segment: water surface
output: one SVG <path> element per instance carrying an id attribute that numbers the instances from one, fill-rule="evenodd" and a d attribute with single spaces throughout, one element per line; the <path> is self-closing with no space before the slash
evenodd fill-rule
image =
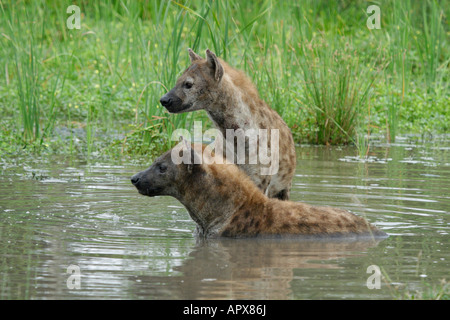
<path id="1" fill-rule="evenodd" d="M 291 195 L 292 200 L 343 208 L 365 217 L 391 236 L 379 242 L 361 241 L 235 240 L 218 240 L 199 243 L 192 235 L 195 225 L 179 202 L 169 197 L 150 198 L 139 195 L 129 181 L 129 177 L 149 165 L 149 161 L 105 161 L 88 163 L 83 160 L 57 157 L 41 159 L 1 159 L 0 167 L 0 299 L 392 299 L 404 293 L 424 292 L 439 285 L 442 279 L 447 279 L 450 265 L 449 234 L 449 190 L 450 164 L 448 159 L 449 139 L 426 143 L 405 137 L 392 145 L 379 144 L 371 148 L 368 161 L 362 162 L 355 157 L 356 151 L 351 147 L 331 147 L 301 146 L 297 148 L 298 165 Z M 380 289 L 369 289 L 367 267 L 377 265 L 383 273 Z M 79 289 L 69 289 L 70 266 L 77 266 L 81 273 Z"/>

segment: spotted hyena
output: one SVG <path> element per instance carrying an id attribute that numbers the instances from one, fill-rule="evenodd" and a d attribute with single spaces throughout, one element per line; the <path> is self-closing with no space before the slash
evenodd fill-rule
<path id="1" fill-rule="evenodd" d="M 284 201 L 267 197 L 250 179 L 247 175 L 234 164 L 220 164 L 207 162 L 205 158 L 207 153 L 199 153 L 186 142 L 186 146 L 182 152 L 187 152 L 190 161 L 174 164 L 172 149 L 159 157 L 148 169 L 133 176 L 131 181 L 141 194 L 148 196 L 168 195 L 176 198 L 185 206 L 191 217 L 197 224 L 196 234 L 201 238 L 218 237 L 248 237 L 265 236 L 272 237 L 300 235 L 305 236 L 349 236 L 368 235 L 385 236 L 384 232 L 379 230 L 364 219 L 344 210 L 328 207 L 320 207 L 298 202 Z"/>
<path id="2" fill-rule="evenodd" d="M 266 195 L 283 200 L 289 199 L 291 185 L 296 165 L 296 156 L 294 143 L 291 131 L 281 117 L 260 98 L 256 88 L 244 73 L 231 67 L 209 50 L 206 50 L 206 60 L 189 49 L 191 64 L 178 79 L 174 88 L 172 89 L 160 99 L 161 104 L 171 113 L 177 113 L 188 112 L 202 109 L 206 111 L 212 121 L 225 138 L 228 129 L 245 131 L 252 130 L 267 129 L 267 138 L 269 153 L 277 149 L 270 145 L 272 139 L 271 135 L 274 128 L 278 136 L 276 143 L 278 143 L 277 171 L 272 174 L 264 174 L 262 168 L 266 165 L 259 162 L 255 164 L 248 161 L 244 163 L 237 161 L 236 156 L 237 144 L 234 148 L 235 152 L 233 162 L 237 164 Z M 248 138 L 245 147 L 248 156 L 249 143 Z"/>

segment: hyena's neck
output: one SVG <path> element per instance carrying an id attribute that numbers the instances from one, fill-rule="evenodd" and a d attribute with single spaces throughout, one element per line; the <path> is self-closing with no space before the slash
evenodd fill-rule
<path id="1" fill-rule="evenodd" d="M 220 92 L 217 96 L 218 98 L 212 106 L 206 110 L 210 118 L 221 131 L 224 135 L 226 129 L 232 129 L 234 130 L 241 129 L 245 130 L 250 129 L 257 129 L 261 127 L 258 116 L 254 114 L 253 108 L 249 105 L 250 100 L 245 97 L 245 93 L 240 88 L 236 87 L 227 75 L 225 75 L 220 86 Z"/>
<path id="2" fill-rule="evenodd" d="M 211 188 L 206 188 L 206 190 L 194 190 L 197 192 L 191 192 L 187 195 L 179 199 L 178 200 L 185 206 L 191 217 L 196 223 L 198 235 L 208 237 L 214 236 L 227 222 L 234 212 L 234 206 L 233 199 L 226 197 L 222 197 L 212 192 Z"/>
<path id="3" fill-rule="evenodd" d="M 178 199 L 187 209 L 191 217 L 197 224 L 197 231 L 199 235 L 209 237 L 217 235 L 225 226 L 229 224 L 232 218 L 242 210 L 248 211 L 257 204 L 263 205 L 269 200 L 254 184 L 244 173 L 237 169 L 230 168 L 231 165 L 218 164 L 211 170 L 207 174 L 215 179 L 207 179 L 192 188 Z M 219 188 L 216 181 L 220 181 Z"/>

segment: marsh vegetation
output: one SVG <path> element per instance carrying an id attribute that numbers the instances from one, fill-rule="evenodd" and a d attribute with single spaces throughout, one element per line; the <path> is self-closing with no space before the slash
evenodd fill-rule
<path id="1" fill-rule="evenodd" d="M 366 22 L 369 16 L 366 1 L 163 1 L 80 1 L 81 29 L 68 29 L 66 22 L 70 15 L 66 11 L 71 1 L 0 2 L 0 151 L 2 155 L 16 155 L 24 152 L 78 154 L 88 157 L 103 155 L 118 157 L 123 155 L 158 154 L 172 145 L 171 132 L 176 128 L 190 128 L 194 120 L 203 120 L 206 128 L 209 123 L 204 112 L 170 116 L 157 102 L 189 63 L 187 47 L 201 53 L 208 48 L 237 68 L 245 70 L 257 86 L 263 99 L 279 112 L 292 130 L 297 143 L 330 144 L 356 144 L 359 155 L 365 156 L 370 147 L 369 138 L 374 133 L 384 135 L 386 142 L 394 142 L 397 135 L 406 133 L 431 134 L 447 133 L 450 120 L 448 22 L 449 3 L 445 1 L 383 1 L 379 2 L 381 29 L 367 29 Z"/>

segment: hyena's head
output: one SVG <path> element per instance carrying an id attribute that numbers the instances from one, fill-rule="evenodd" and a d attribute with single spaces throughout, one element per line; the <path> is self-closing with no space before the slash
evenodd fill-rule
<path id="1" fill-rule="evenodd" d="M 138 190 L 140 194 L 152 197 L 162 195 L 172 196 L 179 199 L 187 192 L 191 189 L 191 185 L 199 182 L 200 176 L 204 175 L 201 162 L 199 159 L 200 155 L 184 140 L 184 145 L 181 143 L 158 158 L 153 163 L 148 169 L 140 172 L 131 177 L 131 182 Z"/>
<path id="2" fill-rule="evenodd" d="M 160 103 L 171 113 L 177 113 L 188 112 L 201 109 L 206 109 L 213 104 L 217 97 L 218 93 L 216 89 L 222 79 L 224 72 L 222 64 L 213 52 L 206 50 L 206 59 L 201 58 L 198 54 L 189 49 L 189 53 L 191 64 L 178 79 L 174 88 L 173 88 L 160 99 Z"/>

